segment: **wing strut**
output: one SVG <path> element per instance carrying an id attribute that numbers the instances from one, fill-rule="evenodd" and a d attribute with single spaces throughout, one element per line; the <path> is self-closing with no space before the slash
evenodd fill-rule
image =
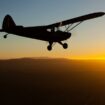
<path id="1" fill-rule="evenodd" d="M 65 33 L 66 31 L 69 32 L 82 23 L 84 21 L 82 21 L 78 23 L 70 29 L 69 28 L 74 24 L 71 24 L 66 28 Z"/>
<path id="2" fill-rule="evenodd" d="M 68 32 L 69 29 L 73 24 L 74 23 L 70 24 L 66 27 L 65 25 L 65 32 Z"/>

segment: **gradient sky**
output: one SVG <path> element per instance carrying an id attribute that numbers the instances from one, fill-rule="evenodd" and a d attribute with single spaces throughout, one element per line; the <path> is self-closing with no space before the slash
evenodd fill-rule
<path id="1" fill-rule="evenodd" d="M 72 31 L 72 37 L 66 42 L 69 44 L 69 48 L 66 50 L 63 49 L 61 45 L 57 44 L 54 46 L 52 51 L 51 52 L 47 51 L 46 46 L 47 48 L 48 43 L 43 41 L 40 41 L 32 39 L 25 38 L 13 35 L 9 35 L 7 39 L 3 39 L 3 37 L 4 33 L 0 33 L 0 59 L 20 58 L 21 57 L 48 57 L 69 58 L 74 59 L 79 58 L 83 59 L 86 58 L 90 59 L 97 58 L 105 58 L 105 16 L 99 18 L 91 20 L 86 21 Z M 6 14 L 10 14 L 14 19 L 17 25 L 30 26 L 45 25 L 72 18 L 90 13 L 97 12 L 101 12 L 99 11 L 105 12 L 105 0 L 7 0 L 0 0 L 0 23 L 1 21 L 0 27 L 2 26 L 2 22 L 4 17 Z"/>

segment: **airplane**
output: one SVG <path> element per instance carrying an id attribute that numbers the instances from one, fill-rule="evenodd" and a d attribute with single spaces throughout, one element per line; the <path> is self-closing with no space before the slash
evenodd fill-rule
<path id="1" fill-rule="evenodd" d="M 58 43 L 63 46 L 64 49 L 67 49 L 68 48 L 68 44 L 67 43 L 63 43 L 61 42 L 68 39 L 72 36 L 71 35 L 70 31 L 72 30 L 80 24 L 85 21 L 91 19 L 99 17 L 105 15 L 105 13 L 103 12 L 94 12 L 96 13 L 92 13 L 85 15 L 81 16 L 67 20 L 66 20 L 59 22 L 53 24 L 40 26 L 26 27 L 19 25 L 21 26 L 16 25 L 14 21 L 10 15 L 6 15 L 4 18 L 2 25 L 2 29 L 0 29 L 0 32 L 6 32 L 6 35 L 5 33 L 4 38 L 8 38 L 7 37 L 8 34 L 12 34 L 24 37 L 33 38 L 31 39 L 36 39 L 49 42 L 49 46 L 48 44 L 47 48 L 50 52 L 51 51 L 54 43 Z M 63 31 L 60 30 L 60 27 L 62 27 L 64 26 L 65 30 Z M 75 23 L 77 24 L 73 26 L 74 23 Z"/>

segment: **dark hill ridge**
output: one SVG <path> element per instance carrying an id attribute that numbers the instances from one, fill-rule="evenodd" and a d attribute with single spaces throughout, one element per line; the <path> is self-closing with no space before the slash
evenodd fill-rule
<path id="1" fill-rule="evenodd" d="M 99 61 L 91 60 L 93 61 L 87 60 L 78 60 L 58 59 L 53 59 L 45 58 L 41 59 L 37 58 L 36 59 L 28 58 L 24 58 L 20 59 L 2 60 L 0 60 L 0 94 L 1 98 L 0 101 L 0 105 L 94 105 L 104 105 L 105 103 L 105 99 L 104 101 L 105 95 L 105 61 Z"/>

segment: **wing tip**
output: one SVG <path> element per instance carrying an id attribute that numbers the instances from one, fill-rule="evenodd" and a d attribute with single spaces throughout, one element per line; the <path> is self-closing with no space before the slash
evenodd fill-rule
<path id="1" fill-rule="evenodd" d="M 96 12 L 102 16 L 105 15 L 105 12 Z"/>

